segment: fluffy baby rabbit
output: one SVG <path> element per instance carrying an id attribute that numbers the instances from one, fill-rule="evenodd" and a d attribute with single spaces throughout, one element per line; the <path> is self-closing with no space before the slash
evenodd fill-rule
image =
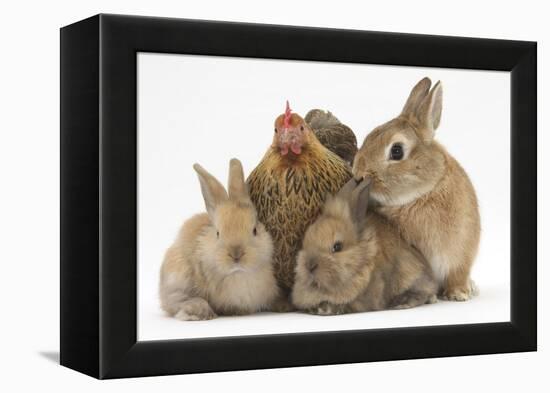
<path id="1" fill-rule="evenodd" d="M 228 193 L 217 180 L 199 165 L 195 163 L 194 168 L 198 175 L 207 212 L 193 217 L 185 222 L 173 245 L 168 249 L 161 269 L 160 280 L 160 299 L 162 309 L 170 315 L 182 320 L 208 320 L 220 315 L 247 314 L 270 309 L 278 296 L 278 289 L 272 268 L 272 239 L 262 224 L 257 220 L 256 211 L 249 198 L 245 183 L 242 164 L 234 158 L 230 161 Z"/>
<path id="2" fill-rule="evenodd" d="M 437 284 L 429 266 L 421 254 L 401 239 L 396 229 L 378 214 L 370 212 L 366 214 L 369 195 L 369 185 L 367 179 L 358 184 L 352 178 L 339 192 L 335 197 L 329 197 L 320 216 L 307 230 L 304 238 L 302 250 L 298 254 L 295 282 L 292 293 L 292 302 L 298 308 L 314 314 L 327 315 L 397 308 L 408 308 L 436 301 Z"/>
<path id="3" fill-rule="evenodd" d="M 470 279 L 470 271 L 477 252 L 480 235 L 480 220 L 476 195 L 468 176 L 459 164 L 433 137 L 439 125 L 442 111 L 442 87 L 439 81 L 432 89 L 430 79 L 424 78 L 413 89 L 400 115 L 394 119 L 376 128 L 367 136 L 354 161 L 353 174 L 356 179 L 371 177 L 371 197 L 378 205 L 376 210 L 398 228 L 404 239 L 420 251 L 429 262 L 440 286 L 440 296 L 446 300 L 464 301 L 476 294 L 476 287 Z"/>

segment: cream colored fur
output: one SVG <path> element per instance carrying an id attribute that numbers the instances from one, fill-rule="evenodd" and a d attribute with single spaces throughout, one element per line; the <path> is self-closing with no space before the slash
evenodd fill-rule
<path id="1" fill-rule="evenodd" d="M 218 181 L 196 163 L 194 167 L 198 174 L 208 213 L 198 214 L 185 222 L 172 246 L 167 250 L 160 274 L 160 299 L 162 309 L 170 315 L 183 320 L 205 320 L 221 315 L 247 314 L 271 309 L 278 298 L 279 292 L 273 272 L 272 263 L 273 245 L 269 234 L 257 219 L 255 210 L 249 198 L 244 181 L 244 175 L 240 161 L 231 159 L 228 193 Z"/>

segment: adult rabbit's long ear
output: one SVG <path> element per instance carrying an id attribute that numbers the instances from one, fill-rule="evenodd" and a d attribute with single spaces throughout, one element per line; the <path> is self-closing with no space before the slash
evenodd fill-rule
<path id="1" fill-rule="evenodd" d="M 213 217 L 215 210 L 219 204 L 228 200 L 228 195 L 225 189 L 220 182 L 216 179 L 201 166 L 197 163 L 193 165 L 194 170 L 197 172 L 201 187 L 201 190 L 207 211 L 211 218 Z"/>
<path id="2" fill-rule="evenodd" d="M 404 106 L 401 114 L 405 116 L 414 116 L 421 104 L 424 99 L 428 94 L 431 86 L 431 81 L 429 78 L 425 77 L 416 84 L 413 88 Z"/>
<path id="3" fill-rule="evenodd" d="M 229 198 L 235 200 L 248 200 L 249 198 L 247 188 L 244 177 L 244 171 L 241 163 L 238 159 L 234 158 L 230 160 L 229 170 L 229 174 L 228 187 Z"/>
<path id="4" fill-rule="evenodd" d="M 425 142 L 430 142 L 433 138 L 436 130 L 440 124 L 442 109 L 442 96 L 443 92 L 441 82 L 438 81 L 426 97 L 422 101 L 417 110 L 416 117 L 420 126 L 419 129 Z"/>
<path id="5" fill-rule="evenodd" d="M 349 204 L 351 212 L 351 215 L 358 228 L 363 228 L 366 218 L 371 182 L 371 178 L 366 178 L 358 184 L 352 192 L 349 198 Z"/>

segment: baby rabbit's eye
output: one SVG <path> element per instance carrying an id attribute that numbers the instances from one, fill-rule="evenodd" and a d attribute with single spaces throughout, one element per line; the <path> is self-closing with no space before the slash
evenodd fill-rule
<path id="1" fill-rule="evenodd" d="M 219 231 L 216 232 L 217 238 L 219 238 Z"/>
<path id="2" fill-rule="evenodd" d="M 256 236 L 257 234 L 257 230 L 255 226 L 253 230 L 253 235 Z"/>
<path id="3" fill-rule="evenodd" d="M 274 132 L 277 133 L 278 131 L 276 127 L 275 126 Z"/>
<path id="4" fill-rule="evenodd" d="M 335 252 L 339 252 L 343 249 L 343 245 L 342 242 L 338 241 L 336 242 L 335 242 L 332 248 L 332 252 L 335 253 Z"/>
<path id="5" fill-rule="evenodd" d="M 393 160 L 399 161 L 400 160 L 403 158 L 404 154 L 403 146 L 400 144 L 396 144 L 393 144 L 390 150 L 390 159 Z"/>

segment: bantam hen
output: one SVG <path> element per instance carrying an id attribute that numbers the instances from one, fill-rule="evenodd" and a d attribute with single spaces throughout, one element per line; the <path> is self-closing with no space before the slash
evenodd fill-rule
<path id="1" fill-rule="evenodd" d="M 275 119 L 273 142 L 261 161 L 250 174 L 247 180 L 250 197 L 257 209 L 259 221 L 263 223 L 272 236 L 274 243 L 274 265 L 276 277 L 281 288 L 287 293 L 292 287 L 296 262 L 296 255 L 300 248 L 305 231 L 318 215 L 327 195 L 336 193 L 351 177 L 350 167 L 346 162 L 319 142 L 312 129 L 302 117 L 292 112 L 287 101 L 286 111 Z"/>

